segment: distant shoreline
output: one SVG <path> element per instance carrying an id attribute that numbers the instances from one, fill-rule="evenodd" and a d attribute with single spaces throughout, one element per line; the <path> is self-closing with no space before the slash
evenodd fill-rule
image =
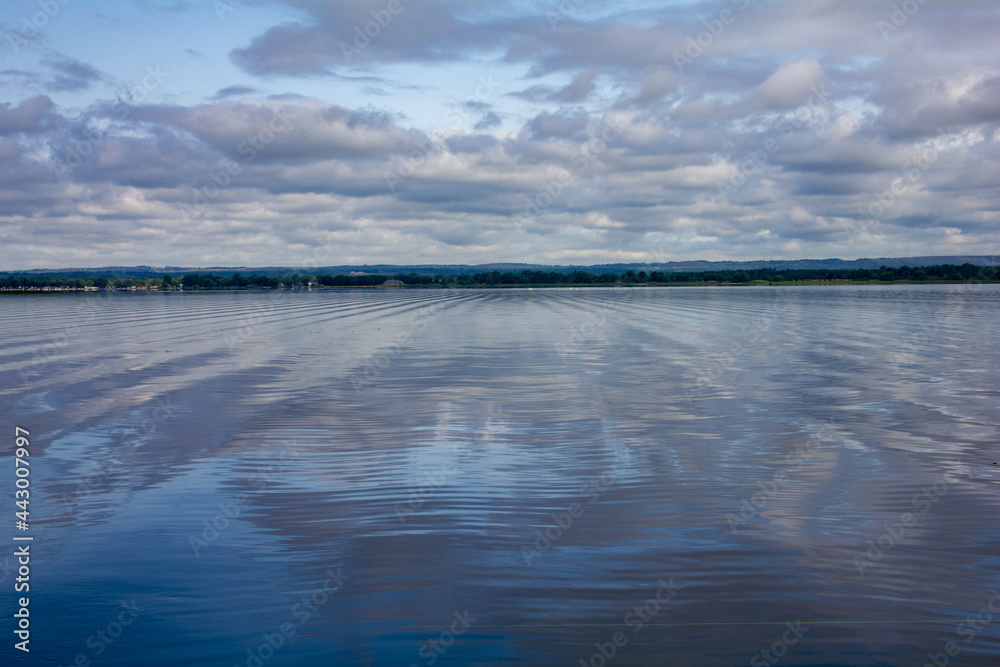
<path id="1" fill-rule="evenodd" d="M 87 294 L 132 293 L 158 294 L 179 293 L 183 294 L 200 293 L 266 292 L 352 291 L 363 290 L 395 291 L 400 290 L 466 290 L 475 289 L 502 290 L 519 289 L 523 290 L 544 289 L 604 289 L 615 288 L 622 289 L 702 287 L 706 288 L 729 287 L 791 287 L 814 286 L 851 286 L 860 287 L 894 285 L 934 285 L 967 284 L 969 280 L 933 280 L 925 281 L 903 280 L 888 281 L 818 280 L 799 281 L 703 282 L 645 283 L 606 283 L 600 284 L 556 283 L 550 284 L 454 285 L 431 284 L 390 286 L 378 285 L 344 286 L 247 287 L 212 289 L 131 290 L 127 288 L 116 288 L 93 290 L 73 288 L 34 288 L 22 289 L 0 288 L 0 295 L 53 294 Z M 1000 280 L 975 280 L 975 284 L 1000 284 Z"/>

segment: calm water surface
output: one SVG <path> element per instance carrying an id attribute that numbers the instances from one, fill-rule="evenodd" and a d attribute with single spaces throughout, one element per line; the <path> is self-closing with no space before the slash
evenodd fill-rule
<path id="1" fill-rule="evenodd" d="M 954 641 L 951 664 L 1000 664 L 1000 620 L 959 625 L 1000 600 L 1000 450 L 998 436 L 1000 288 L 954 285 L 921 287 L 715 288 L 471 291 L 363 291 L 3 296 L 0 300 L 0 398 L 4 451 L 11 452 L 15 424 L 31 430 L 31 655 L 14 650 L 9 614 L 0 662 L 30 665 L 445 665 L 532 664 L 577 665 L 924 664 Z M 13 613 L 16 562 L 4 549 L 0 604 Z M 13 497 L 13 465 L 5 465 L 4 497 Z"/>

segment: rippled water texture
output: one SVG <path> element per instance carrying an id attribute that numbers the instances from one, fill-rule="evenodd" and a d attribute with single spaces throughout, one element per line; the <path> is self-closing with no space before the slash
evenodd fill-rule
<path id="1" fill-rule="evenodd" d="M 8 620 L 0 661 L 34 664 L 168 665 L 454 665 L 511 663 L 580 665 L 923 664 L 954 640 L 952 664 L 998 664 L 1000 620 L 958 625 L 1000 599 L 1000 504 L 998 428 L 998 286 L 920 286 L 476 291 L 366 291 L 4 296 L 0 300 L 3 451 L 12 452 L 15 423 L 32 431 L 32 654 L 15 652 Z M 13 559 L 5 554 L 1 602 L 13 612 Z M 8 460 L 2 495 L 13 499 L 13 464 Z"/>

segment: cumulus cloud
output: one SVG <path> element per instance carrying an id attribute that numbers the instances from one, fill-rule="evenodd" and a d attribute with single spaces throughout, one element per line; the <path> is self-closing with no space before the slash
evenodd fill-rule
<path id="1" fill-rule="evenodd" d="M 49 97 L 44 95 L 40 95 L 26 100 L 15 106 L 8 102 L 0 103 L 0 135 L 4 135 L 23 132 L 30 133 L 37 133 L 53 129 L 60 124 L 60 116 L 54 111 L 55 105 Z"/>
<path id="2" fill-rule="evenodd" d="M 544 112 L 536 116 L 529 122 L 527 127 L 531 130 L 532 137 L 537 140 L 542 140 L 554 138 L 561 138 L 566 139 L 574 137 L 581 137 L 581 133 L 586 129 L 590 119 L 589 115 L 584 108 L 562 108 L 554 113 Z"/>
<path id="3" fill-rule="evenodd" d="M 516 3 L 489 7 L 462 2 L 401 3 L 402 11 L 386 20 L 384 2 L 321 3 L 288 0 L 273 24 L 229 37 L 227 75 L 198 99 L 177 94 L 126 105 L 100 96 L 101 73 L 81 59 L 51 56 L 2 73 L 16 94 L 0 105 L 0 220 L 5 236 L 0 263 L 16 265 L 24 247 L 47 247 L 36 261 L 50 264 L 211 263 L 281 264 L 305 261 L 318 244 L 337 248 L 330 262 L 585 261 L 816 256 L 926 255 L 991 252 L 1000 247 L 1000 75 L 996 63 L 1000 10 L 984 0 L 928 3 L 888 36 L 878 22 L 891 21 L 892 5 L 855 0 L 749 3 L 716 35 L 701 35 L 722 11 L 742 4 L 716 1 L 584 10 L 553 26 L 536 9 Z M 456 84 L 451 67 L 466 80 L 501 70 L 508 85 L 477 96 Z M 347 99 L 325 87 L 335 81 L 371 97 Z M 209 63 L 204 46 L 183 61 Z M 197 11 L 179 3 L 161 17 Z"/>

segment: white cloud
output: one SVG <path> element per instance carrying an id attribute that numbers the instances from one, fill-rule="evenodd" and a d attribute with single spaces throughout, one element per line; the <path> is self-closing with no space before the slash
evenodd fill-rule
<path id="1" fill-rule="evenodd" d="M 819 62 L 812 58 L 805 58 L 800 60 L 785 62 L 756 89 L 756 96 L 766 105 L 770 108 L 780 110 L 794 108 L 807 99 L 814 89 L 818 89 L 824 78 L 823 70 Z"/>

